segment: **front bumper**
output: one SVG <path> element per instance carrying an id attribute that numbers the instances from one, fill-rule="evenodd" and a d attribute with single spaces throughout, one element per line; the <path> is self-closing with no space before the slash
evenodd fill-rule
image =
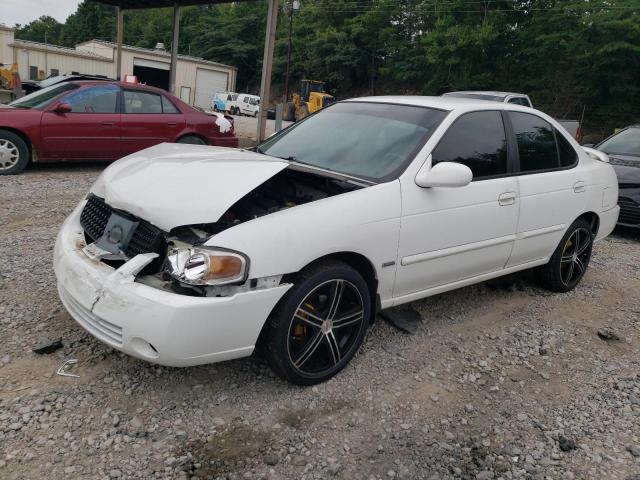
<path id="1" fill-rule="evenodd" d="M 61 301 L 69 313 L 84 329 L 109 346 L 141 359 L 168 366 L 189 366 L 215 362 L 247 356 L 253 352 L 257 338 L 270 312 L 291 285 L 287 285 L 241 293 L 228 297 L 193 297 L 167 292 L 135 282 L 135 272 L 145 260 L 142 256 L 135 257 L 118 269 L 114 269 L 98 261 L 91 260 L 81 251 L 85 244 L 84 236 L 79 219 L 83 201 L 63 225 L 57 237 L 54 252 L 54 266 Z"/>
<path id="2" fill-rule="evenodd" d="M 618 225 L 626 227 L 636 228 L 640 228 L 640 188 L 637 187 L 633 188 L 619 188 L 619 194 L 618 203 L 621 208 L 620 215 L 618 221 Z"/>

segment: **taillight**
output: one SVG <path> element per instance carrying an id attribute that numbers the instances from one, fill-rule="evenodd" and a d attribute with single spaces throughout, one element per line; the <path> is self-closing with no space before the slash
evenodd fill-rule
<path id="1" fill-rule="evenodd" d="M 579 125 L 576 131 L 575 140 L 579 142 L 580 140 L 581 128 Z"/>

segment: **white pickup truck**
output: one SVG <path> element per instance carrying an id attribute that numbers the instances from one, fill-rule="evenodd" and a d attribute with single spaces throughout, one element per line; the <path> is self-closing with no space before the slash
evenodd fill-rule
<path id="1" fill-rule="evenodd" d="M 442 94 L 442 96 L 447 96 L 467 98 L 471 98 L 508 103 L 512 103 L 533 108 L 532 103 L 528 95 L 518 93 L 494 91 L 455 91 Z M 580 132 L 580 124 L 578 120 L 556 119 L 571 135 L 574 139 L 579 140 Z"/>

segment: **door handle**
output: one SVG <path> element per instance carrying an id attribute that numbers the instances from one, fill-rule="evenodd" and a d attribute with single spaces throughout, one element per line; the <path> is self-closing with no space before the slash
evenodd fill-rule
<path id="1" fill-rule="evenodd" d="M 578 181 L 574 183 L 573 187 L 574 193 L 578 193 L 585 192 L 586 190 L 586 183 L 582 181 Z"/>
<path id="2" fill-rule="evenodd" d="M 175 122 L 167 122 L 167 125 L 171 126 L 175 126 L 178 124 Z"/>
<path id="3" fill-rule="evenodd" d="M 113 122 L 105 121 L 103 121 L 102 124 L 104 126 L 113 126 L 114 124 Z"/>
<path id="4" fill-rule="evenodd" d="M 499 205 L 504 206 L 512 205 L 516 203 L 516 193 L 514 192 L 504 192 L 498 197 L 498 201 Z"/>

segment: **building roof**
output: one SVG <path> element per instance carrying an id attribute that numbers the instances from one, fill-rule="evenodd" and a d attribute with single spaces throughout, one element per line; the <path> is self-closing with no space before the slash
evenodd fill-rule
<path id="1" fill-rule="evenodd" d="M 127 51 L 143 53 L 147 55 L 153 55 L 164 58 L 170 58 L 171 54 L 167 51 L 130 46 L 131 45 L 122 45 L 122 49 Z M 200 57 L 185 55 L 178 55 L 178 59 L 221 67 L 237 70 L 237 67 L 207 60 Z M 117 48 L 117 43 L 97 39 L 93 39 L 82 43 L 81 43 L 76 46 L 84 46 L 93 43 L 95 43 L 113 48 L 113 49 Z M 85 51 L 84 49 L 79 51 Z"/>
<path id="2" fill-rule="evenodd" d="M 120 7 L 124 9 L 143 9 L 150 8 L 173 7 L 176 3 L 180 6 L 213 4 L 232 3 L 235 1 L 248 1 L 246 0 L 92 0 L 100 3 Z"/>
<path id="3" fill-rule="evenodd" d="M 50 53 L 55 53 L 88 59 L 105 62 L 112 62 L 112 59 L 91 52 L 83 51 L 79 51 L 72 48 L 57 46 L 58 45 L 47 44 L 39 42 L 16 39 L 8 46 L 15 48 L 22 48 L 24 49 Z"/>

